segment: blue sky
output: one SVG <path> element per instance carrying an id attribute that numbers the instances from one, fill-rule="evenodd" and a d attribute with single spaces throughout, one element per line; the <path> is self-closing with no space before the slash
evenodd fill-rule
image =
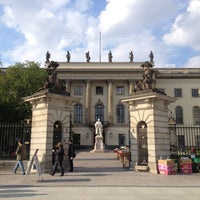
<path id="1" fill-rule="evenodd" d="M 200 61 L 200 0 L 117 0 L 47 0 L 43 1 L 39 0 L 0 0 L 0 59 L 3 67 L 7 67 L 18 62 L 33 61 L 41 63 L 44 67 L 45 57 L 47 50 L 51 53 L 51 60 L 58 61 L 66 61 L 66 51 L 70 51 L 71 55 L 71 62 L 85 62 L 85 53 L 89 50 L 91 58 L 91 62 L 99 62 L 99 56 L 100 52 L 99 48 L 100 34 L 101 31 L 101 62 L 108 62 L 108 52 L 111 50 L 113 54 L 113 62 L 129 62 L 128 53 L 133 50 L 135 62 L 142 62 L 148 60 L 150 50 L 154 53 L 155 67 L 182 67 L 194 68 L 199 67 Z"/>

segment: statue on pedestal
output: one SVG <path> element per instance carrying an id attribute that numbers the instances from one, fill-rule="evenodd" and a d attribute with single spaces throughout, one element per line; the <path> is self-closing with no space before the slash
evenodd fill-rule
<path id="1" fill-rule="evenodd" d="M 50 62 L 50 59 L 51 55 L 48 50 L 46 53 L 46 63 Z"/>
<path id="2" fill-rule="evenodd" d="M 90 152 L 104 152 L 103 136 L 102 135 L 103 130 L 103 126 L 100 120 L 101 119 L 98 119 L 95 124 L 95 136 L 96 134 L 95 139 L 94 149 Z"/>
<path id="3" fill-rule="evenodd" d="M 66 58 L 67 58 L 67 62 L 71 62 L 70 61 L 71 56 L 69 51 L 67 51 Z"/>
<path id="4" fill-rule="evenodd" d="M 134 54 L 133 56 L 133 51 L 131 51 L 130 50 L 129 55 L 130 62 L 133 62 Z"/>
<path id="5" fill-rule="evenodd" d="M 86 62 L 90 62 L 90 56 L 89 52 L 90 51 L 86 52 L 85 57 L 86 55 Z"/>
<path id="6" fill-rule="evenodd" d="M 146 61 L 140 66 L 144 68 L 143 76 L 143 80 L 137 81 L 136 84 L 134 91 L 134 92 L 143 91 L 151 89 L 155 89 L 155 85 L 156 81 L 153 79 L 154 71 L 152 68 L 153 66 L 150 62 Z"/>
<path id="7" fill-rule="evenodd" d="M 57 68 L 59 67 L 59 63 L 54 61 L 50 61 L 48 64 L 46 69 L 48 76 L 45 82 L 43 87 L 38 89 L 38 91 L 45 90 L 43 89 L 48 89 L 50 93 L 53 93 L 65 95 L 69 96 L 69 94 L 66 90 L 66 85 L 65 81 L 57 78 Z"/>
<path id="8" fill-rule="evenodd" d="M 152 59 L 154 59 L 154 55 L 152 51 L 150 51 L 149 56 L 151 65 L 153 62 L 154 64 L 154 60 Z"/>
<path id="9" fill-rule="evenodd" d="M 95 134 L 101 137 L 102 137 L 102 135 L 103 127 L 101 122 L 100 119 L 98 119 L 95 124 Z"/>
<path id="10" fill-rule="evenodd" d="M 108 56 L 108 61 L 111 62 L 112 62 L 112 57 L 113 59 L 112 53 L 113 52 L 109 51 Z"/>

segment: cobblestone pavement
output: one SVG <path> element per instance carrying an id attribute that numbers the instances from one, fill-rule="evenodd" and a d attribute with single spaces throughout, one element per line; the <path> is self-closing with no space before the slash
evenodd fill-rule
<path id="1" fill-rule="evenodd" d="M 34 197 L 40 199 L 42 194 L 49 197 L 49 199 L 55 199 L 53 195 L 60 194 L 60 199 L 66 199 L 58 192 L 59 190 L 65 192 L 65 194 L 73 192 L 73 199 L 78 199 L 78 195 L 85 194 L 81 199 L 93 199 L 90 194 L 94 193 L 95 199 L 101 199 L 103 194 L 107 194 L 108 199 L 118 199 L 124 195 L 126 195 L 127 199 L 151 199 L 148 194 L 152 194 L 152 200 L 153 199 L 165 199 L 165 194 L 176 196 L 179 195 L 187 195 L 188 198 L 183 199 L 194 199 L 200 196 L 200 173 L 168 175 L 157 175 L 145 172 L 137 172 L 122 168 L 122 164 L 114 156 L 113 152 L 99 153 L 91 153 L 86 151 L 77 153 L 77 157 L 74 161 L 74 172 L 72 173 L 66 172 L 64 176 L 61 178 L 57 172 L 54 177 L 48 174 L 44 174 L 40 177 L 36 174 L 32 174 L 24 176 L 20 175 L 20 171 L 18 174 L 12 174 L 12 171 L 6 171 L 0 172 L 0 198 L 13 198 L 13 195 L 18 195 L 16 199 L 22 197 Z M 17 194 L 12 192 L 17 190 L 19 191 Z M 159 196 L 161 198 L 153 198 Z M 135 198 L 132 197 L 134 193 Z M 27 196 L 23 196 L 27 193 Z"/>

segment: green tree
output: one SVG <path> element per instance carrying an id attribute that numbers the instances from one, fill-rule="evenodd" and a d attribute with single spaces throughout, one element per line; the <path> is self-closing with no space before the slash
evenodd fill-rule
<path id="1" fill-rule="evenodd" d="M 24 63 L 16 63 L 15 65 L 11 66 L 5 71 L 0 73 L 0 121 L 9 122 L 18 122 L 30 117 L 31 113 L 30 114 L 31 109 L 30 104 L 23 101 L 22 98 L 23 97 L 31 95 L 37 91 L 38 89 L 42 87 L 47 76 L 47 71 L 39 67 L 39 63 L 31 62 Z"/>

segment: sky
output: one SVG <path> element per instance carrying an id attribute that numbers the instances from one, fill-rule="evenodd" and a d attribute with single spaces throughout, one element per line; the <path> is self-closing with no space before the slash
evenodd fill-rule
<path id="1" fill-rule="evenodd" d="M 50 60 L 61 62 L 66 62 L 66 52 L 69 51 L 71 55 L 71 62 L 86 62 L 85 54 L 88 50 L 90 52 L 91 62 L 108 62 L 108 52 L 111 51 L 113 56 L 112 62 L 129 62 L 129 52 L 133 50 L 134 58 L 134 62 L 141 62 L 148 61 L 150 50 L 154 55 L 155 67 L 164 68 L 195 68 L 200 67 L 200 0 L 47 0 L 43 1 L 39 0 L 0 0 L 0 55 L 1 67 L 7 67 L 13 65 L 17 62 L 25 62 L 30 61 L 39 62 L 43 67 L 46 59 L 46 52 L 49 51 L 51 55 Z"/>

